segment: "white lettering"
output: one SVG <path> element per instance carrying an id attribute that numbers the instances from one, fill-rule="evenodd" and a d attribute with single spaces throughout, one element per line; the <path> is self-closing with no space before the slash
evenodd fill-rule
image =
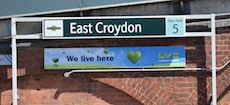
<path id="1" fill-rule="evenodd" d="M 124 23 L 126 24 L 121 25 L 121 32 L 123 33 L 127 33 L 127 22 Z"/>
<path id="2" fill-rule="evenodd" d="M 87 25 L 79 25 L 76 23 L 70 23 L 70 34 L 84 34 L 93 33 L 92 28 L 93 27 L 91 23 L 90 23 Z"/>
<path id="3" fill-rule="evenodd" d="M 103 28 L 103 32 L 106 33 L 107 31 L 106 32 L 107 28 L 108 25 L 104 25 Z"/>
<path id="4" fill-rule="evenodd" d="M 104 22 L 98 22 L 95 27 L 96 32 L 99 33 L 103 33 L 103 30 L 102 30 L 99 30 L 99 25 L 102 25 L 104 24 L 102 23 Z M 103 26 L 102 27 L 102 29 L 103 29 Z"/>
<path id="5" fill-rule="evenodd" d="M 116 31 L 114 35 L 117 36 L 120 32 L 121 25 L 117 25 L 119 26 L 115 25 L 114 27 Z"/>
<path id="6" fill-rule="evenodd" d="M 100 22 L 96 23 L 95 28 L 96 33 L 103 34 L 103 33 L 107 33 L 112 34 L 116 36 L 120 34 L 135 33 L 140 33 L 142 32 L 142 28 L 141 24 L 132 24 L 131 22 L 129 25 L 127 21 L 126 21 L 122 24 L 105 24 L 102 22 Z M 93 33 L 91 29 L 93 27 L 90 23 L 89 25 L 86 26 L 88 27 L 84 27 L 83 25 L 83 33 Z M 88 30 L 86 29 L 89 28 Z"/>
<path id="7" fill-rule="evenodd" d="M 89 33 L 93 34 L 91 33 L 93 33 L 92 28 L 92 24 L 90 22 L 89 27 Z"/>
<path id="8" fill-rule="evenodd" d="M 83 32 L 82 26 L 81 25 L 77 25 L 77 33 L 79 34 Z"/>
<path id="9" fill-rule="evenodd" d="M 107 29 L 109 33 L 114 33 L 114 26 L 110 24 L 110 26 L 109 24 Z M 116 25 L 115 24 L 115 26 L 116 26 Z"/>
<path id="10" fill-rule="evenodd" d="M 85 25 L 83 27 L 83 32 L 84 34 L 88 33 L 88 27 L 89 26 Z"/>
<path id="11" fill-rule="evenodd" d="M 76 26 L 75 28 L 76 24 L 77 23 L 70 23 L 70 33 L 72 34 L 76 34 Z"/>
<path id="12" fill-rule="evenodd" d="M 131 23 L 128 27 L 128 31 L 129 33 L 133 33 L 135 31 L 133 23 L 132 25 Z"/>
<path id="13" fill-rule="evenodd" d="M 142 32 L 142 28 L 141 24 L 135 24 L 135 32 L 138 33 L 136 32 L 141 33 Z"/>

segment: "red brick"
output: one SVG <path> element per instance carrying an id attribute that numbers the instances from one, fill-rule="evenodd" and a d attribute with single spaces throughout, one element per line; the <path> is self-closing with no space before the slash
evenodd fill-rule
<path id="1" fill-rule="evenodd" d="M 179 88 L 175 87 L 172 89 L 173 93 L 179 93 L 179 91 L 180 93 Z"/>
<path id="2" fill-rule="evenodd" d="M 157 105 L 162 105 L 163 103 L 163 99 L 159 99 L 157 103 Z"/>
<path id="3" fill-rule="evenodd" d="M 135 96 L 134 97 L 138 99 L 140 99 L 140 98 L 142 94 L 138 92 L 137 92 Z"/>
<path id="4" fill-rule="evenodd" d="M 133 90 L 131 94 L 131 96 L 136 96 L 136 95 L 138 92 L 134 90 Z"/>
<path id="5" fill-rule="evenodd" d="M 179 88 L 179 92 L 182 93 L 186 93 L 191 92 L 186 88 Z"/>
<path id="6" fill-rule="evenodd" d="M 139 77 L 137 81 L 138 83 L 143 84 L 143 81 L 146 80 L 142 77 Z"/>
<path id="7" fill-rule="evenodd" d="M 135 89 L 136 90 L 140 92 L 143 87 L 142 85 L 138 84 Z"/>
<path id="8" fill-rule="evenodd" d="M 147 85 L 150 81 L 146 79 L 144 79 L 142 83 L 144 86 L 148 86 Z"/>
<path id="9" fill-rule="evenodd" d="M 166 105 L 167 105 L 173 100 L 169 97 L 165 98 L 162 99 L 164 99 L 163 104 Z"/>
<path id="10" fill-rule="evenodd" d="M 195 87 L 195 85 L 190 83 L 177 83 L 177 86 L 182 88 L 187 87 Z"/>
<path id="11" fill-rule="evenodd" d="M 131 85 L 134 89 L 135 88 L 138 86 L 138 82 L 134 81 L 133 81 Z"/>
<path id="12" fill-rule="evenodd" d="M 178 104 L 174 101 L 172 99 L 168 105 L 175 105 Z"/>
<path id="13" fill-rule="evenodd" d="M 173 83 L 178 82 L 179 82 L 180 78 L 179 80 L 179 77 L 172 77 L 172 82 L 175 82 Z"/>
<path id="14" fill-rule="evenodd" d="M 142 94 L 139 99 L 139 100 L 141 103 L 145 103 L 146 99 Z"/>
<path id="15" fill-rule="evenodd" d="M 156 79 L 158 83 L 162 83 L 163 82 L 163 78 L 161 77 L 159 77 Z"/>
<path id="16" fill-rule="evenodd" d="M 147 89 L 144 94 L 145 97 L 149 97 L 151 93 L 150 89 Z"/>
<path id="17" fill-rule="evenodd" d="M 10 95 L 1 95 L 1 100 L 0 98 L 1 102 L 1 105 L 11 105 L 12 100 L 11 102 L 12 99 L 12 96 Z"/>
<path id="18" fill-rule="evenodd" d="M 151 101 L 147 101 L 149 102 L 145 105 L 157 105 L 153 102 Z"/>
<path id="19" fill-rule="evenodd" d="M 131 87 L 125 86 L 127 87 L 126 93 L 129 94 L 130 94 L 135 90 Z"/>
<path id="20" fill-rule="evenodd" d="M 153 86 L 149 89 L 154 93 L 157 94 L 160 90 L 160 86 L 157 84 L 156 84 L 152 85 Z"/>
<path id="21" fill-rule="evenodd" d="M 165 94 L 166 93 L 162 90 L 160 90 L 157 95 L 160 97 L 163 97 L 161 96 Z"/>
<path id="22" fill-rule="evenodd" d="M 165 79 L 164 77 L 164 82 L 169 83 L 173 82 L 172 81 L 172 78 L 170 77 L 166 77 Z"/>
<path id="23" fill-rule="evenodd" d="M 129 78 L 126 84 L 127 86 L 131 86 L 134 81 L 133 79 Z"/>
<path id="24" fill-rule="evenodd" d="M 179 93 L 175 95 L 179 98 L 186 98 L 186 99 L 192 94 L 190 93 Z"/>
<path id="25" fill-rule="evenodd" d="M 156 96 L 157 95 L 151 92 L 149 96 L 148 95 L 149 100 L 153 100 Z"/>
<path id="26" fill-rule="evenodd" d="M 142 87 L 140 91 L 140 93 L 144 94 L 147 90 L 145 87 Z"/>
<path id="27" fill-rule="evenodd" d="M 164 93 L 162 97 L 161 97 L 164 101 L 171 96 L 168 95 L 170 94 Z"/>
<path id="28" fill-rule="evenodd" d="M 197 83 L 197 78 L 193 77 L 188 77 L 187 80 L 188 83 Z"/>
<path id="29" fill-rule="evenodd" d="M 189 101 L 186 99 L 176 99 L 177 103 L 180 104 L 185 104 L 183 105 L 188 104 L 189 104 Z"/>
<path id="30" fill-rule="evenodd" d="M 160 84 L 162 85 L 160 86 L 165 87 L 171 87 L 171 85 L 173 84 L 164 82 Z"/>
<path id="31" fill-rule="evenodd" d="M 157 95 L 155 95 L 152 100 L 153 102 L 157 103 L 160 99 L 161 98 Z"/>
<path id="32" fill-rule="evenodd" d="M 129 79 L 130 78 L 123 78 L 121 81 L 121 83 L 127 84 L 127 83 Z"/>
<path id="33" fill-rule="evenodd" d="M 153 84 L 152 81 L 150 81 L 145 85 L 147 88 L 151 88 Z"/>

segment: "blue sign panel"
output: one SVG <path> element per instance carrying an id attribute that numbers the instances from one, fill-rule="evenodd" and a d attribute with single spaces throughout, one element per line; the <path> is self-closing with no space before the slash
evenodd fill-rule
<path id="1" fill-rule="evenodd" d="M 92 69 L 98 69 L 119 68 L 149 68 L 170 67 L 185 67 L 185 61 L 186 63 L 185 56 L 185 50 L 184 46 L 168 46 L 156 47 L 150 46 L 152 47 L 111 47 L 89 48 L 45 48 L 44 51 L 44 68 L 47 69 L 87 69 L 85 68 Z"/>
<path id="2" fill-rule="evenodd" d="M 12 55 L 10 54 L 1 54 L 0 57 L 0 65 L 12 65 Z"/>

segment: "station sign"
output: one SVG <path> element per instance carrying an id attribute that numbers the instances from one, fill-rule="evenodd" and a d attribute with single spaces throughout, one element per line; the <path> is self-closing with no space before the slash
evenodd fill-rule
<path id="1" fill-rule="evenodd" d="M 102 47 L 96 48 L 92 47 L 86 48 L 45 48 L 44 51 L 44 69 L 102 69 L 123 68 L 161 68 L 180 67 L 184 67 L 186 66 L 185 61 L 186 63 L 185 51 L 185 47 L 183 46 L 149 46 L 147 47 Z"/>
<path id="2" fill-rule="evenodd" d="M 85 38 L 83 37 L 92 38 L 94 37 L 99 38 L 110 38 L 126 36 L 129 37 L 142 37 L 163 36 L 183 36 L 185 32 L 185 18 L 182 16 L 172 16 L 164 17 L 144 16 L 131 16 L 127 17 L 91 17 L 69 18 L 45 18 L 43 22 L 43 38 L 64 38 L 62 39 L 69 38 Z"/>
<path id="3" fill-rule="evenodd" d="M 0 54 L 0 66 L 3 65 L 12 65 L 12 55 L 10 54 Z"/>

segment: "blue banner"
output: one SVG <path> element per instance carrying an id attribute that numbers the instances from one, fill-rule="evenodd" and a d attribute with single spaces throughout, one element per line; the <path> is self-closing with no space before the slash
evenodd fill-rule
<path id="1" fill-rule="evenodd" d="M 10 54 L 1 54 L 0 57 L 0 65 L 12 65 L 12 55 Z"/>
<path id="2" fill-rule="evenodd" d="M 185 50 L 184 46 L 165 46 L 155 47 L 151 46 L 149 47 L 113 47 L 83 48 L 45 48 L 44 51 L 44 68 L 47 69 L 98 69 L 121 68 L 146 68 L 179 67 L 185 67 L 185 61 L 186 63 L 185 54 Z"/>

